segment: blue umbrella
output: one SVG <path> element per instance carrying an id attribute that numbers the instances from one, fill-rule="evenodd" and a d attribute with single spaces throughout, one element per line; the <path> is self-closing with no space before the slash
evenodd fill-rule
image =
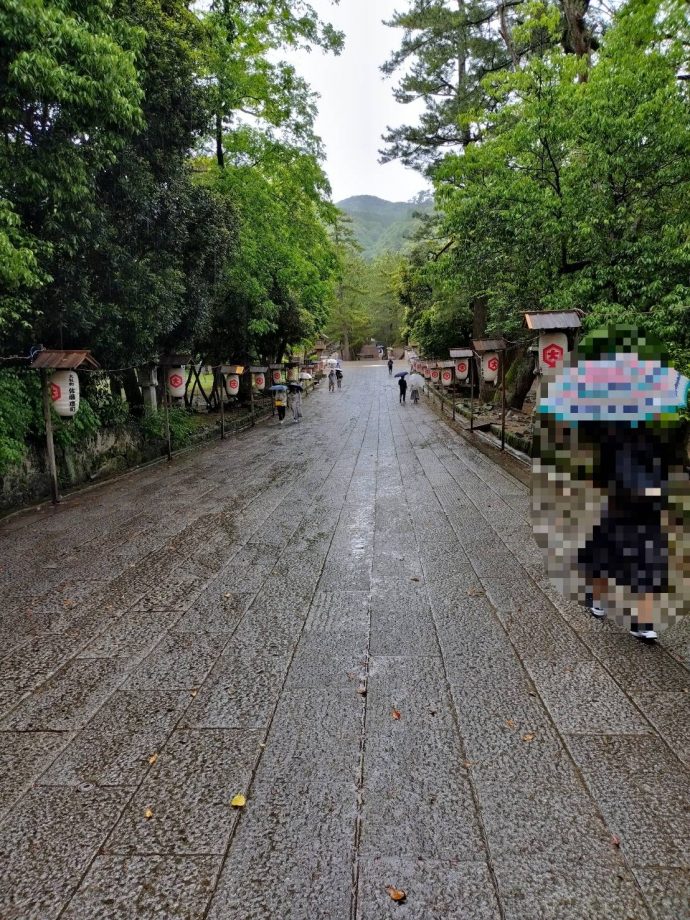
<path id="1" fill-rule="evenodd" d="M 409 372 L 407 371 L 400 371 L 393 376 L 398 377 L 402 377 L 406 376 Z"/>
<path id="2" fill-rule="evenodd" d="M 269 388 L 270 391 L 285 391 L 287 390 L 287 386 L 282 384 L 277 384 L 279 385 L 274 385 Z"/>

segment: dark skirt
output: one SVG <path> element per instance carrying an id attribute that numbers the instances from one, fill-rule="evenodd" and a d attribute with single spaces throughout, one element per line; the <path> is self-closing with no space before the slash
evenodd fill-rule
<path id="1" fill-rule="evenodd" d="M 578 551 L 578 563 L 590 581 L 596 578 L 611 579 L 619 585 L 629 587 L 636 596 L 651 593 L 667 593 L 669 556 L 667 535 L 662 530 L 660 516 L 656 515 L 637 518 L 629 512 L 623 513 L 605 514 L 600 523 L 594 527 L 590 540 Z"/>

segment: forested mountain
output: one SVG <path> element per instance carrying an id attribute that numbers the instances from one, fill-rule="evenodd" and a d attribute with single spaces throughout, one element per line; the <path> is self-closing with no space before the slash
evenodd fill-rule
<path id="1" fill-rule="evenodd" d="M 351 218 L 353 234 L 361 247 L 363 257 L 369 259 L 388 251 L 396 252 L 410 249 L 412 245 L 412 238 L 421 223 L 414 215 L 418 213 L 431 213 L 433 205 L 430 197 L 423 197 L 411 202 L 393 202 L 369 195 L 357 195 L 340 201 L 336 205 Z"/>

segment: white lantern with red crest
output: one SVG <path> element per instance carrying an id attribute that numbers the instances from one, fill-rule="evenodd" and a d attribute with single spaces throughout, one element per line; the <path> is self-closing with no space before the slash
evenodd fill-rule
<path id="1" fill-rule="evenodd" d="M 271 379 L 273 384 L 276 385 L 285 383 L 285 375 L 283 369 L 280 367 L 275 367 L 275 366 L 271 368 Z"/>
<path id="2" fill-rule="evenodd" d="M 252 373 L 252 384 L 255 390 L 261 390 L 265 389 L 266 383 L 266 378 L 264 372 L 261 371 Z"/>
<path id="3" fill-rule="evenodd" d="M 495 351 L 489 351 L 482 354 L 481 360 L 482 376 L 486 382 L 497 382 L 500 363 L 499 353 Z"/>
<path id="4" fill-rule="evenodd" d="M 451 386 L 453 378 L 453 373 L 452 368 L 443 368 L 441 371 L 441 382 L 443 386 Z"/>
<path id="5" fill-rule="evenodd" d="M 227 387 L 228 391 L 231 396 L 237 396 L 239 392 L 240 386 L 240 378 L 239 374 L 232 373 L 227 375 Z"/>
<path id="6" fill-rule="evenodd" d="M 166 369 L 166 384 L 169 395 L 174 398 L 183 398 L 185 394 L 185 375 L 183 366 L 175 366 Z"/>
<path id="7" fill-rule="evenodd" d="M 440 369 L 436 367 L 432 367 L 430 370 L 430 378 L 433 385 L 438 385 L 440 381 Z"/>
<path id="8" fill-rule="evenodd" d="M 456 360 L 455 365 L 455 372 L 457 380 L 463 380 L 467 379 L 469 372 L 469 358 L 461 358 Z"/>
<path id="9" fill-rule="evenodd" d="M 287 371 L 287 378 L 288 382 L 299 383 L 299 366 L 290 366 Z"/>
<path id="10" fill-rule="evenodd" d="M 52 406 L 57 414 L 62 417 L 73 417 L 77 412 L 79 407 L 80 393 L 79 379 L 75 370 L 61 370 L 54 372 L 50 379 L 49 387 Z"/>
<path id="11" fill-rule="evenodd" d="M 565 358 L 568 352 L 568 339 L 566 333 L 555 331 L 540 333 L 539 340 L 539 369 L 541 373 L 553 373 L 562 366 Z"/>

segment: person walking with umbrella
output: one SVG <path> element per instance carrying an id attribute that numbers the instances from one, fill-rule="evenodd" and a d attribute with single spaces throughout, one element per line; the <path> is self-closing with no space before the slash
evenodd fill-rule
<path id="1" fill-rule="evenodd" d="M 279 420 L 279 424 L 283 424 L 285 417 L 287 405 L 287 386 L 280 384 L 273 386 L 270 388 L 273 393 L 273 401 L 274 407 L 277 411 Z"/>
<path id="2" fill-rule="evenodd" d="M 412 401 L 415 405 L 418 403 L 419 394 L 424 385 L 424 379 L 419 373 L 412 373 L 407 379 L 410 390 L 410 394 Z"/>
<path id="3" fill-rule="evenodd" d="M 334 392 L 335 390 L 336 373 L 334 367 L 331 367 L 328 376 L 328 386 L 329 392 Z"/>
<path id="4" fill-rule="evenodd" d="M 549 414 L 573 431 L 573 452 L 588 452 L 588 461 L 575 459 L 574 470 L 591 467 L 591 481 L 604 497 L 601 516 L 575 557 L 582 593 L 592 615 L 601 619 L 610 611 L 629 623 L 632 636 L 648 641 L 657 638 L 656 626 L 667 626 L 671 613 L 669 570 L 670 547 L 668 529 L 671 484 L 678 472 L 683 476 L 681 459 L 685 428 L 678 411 L 686 406 L 690 381 L 658 359 L 663 349 L 634 327 L 612 327 L 596 331 L 581 343 L 582 359 L 545 384 L 546 393 L 536 409 L 540 415 Z"/>
<path id="5" fill-rule="evenodd" d="M 292 410 L 293 416 L 293 421 L 296 423 L 302 419 L 302 395 L 303 385 L 296 383 L 290 383 L 289 386 L 288 403 Z"/>

